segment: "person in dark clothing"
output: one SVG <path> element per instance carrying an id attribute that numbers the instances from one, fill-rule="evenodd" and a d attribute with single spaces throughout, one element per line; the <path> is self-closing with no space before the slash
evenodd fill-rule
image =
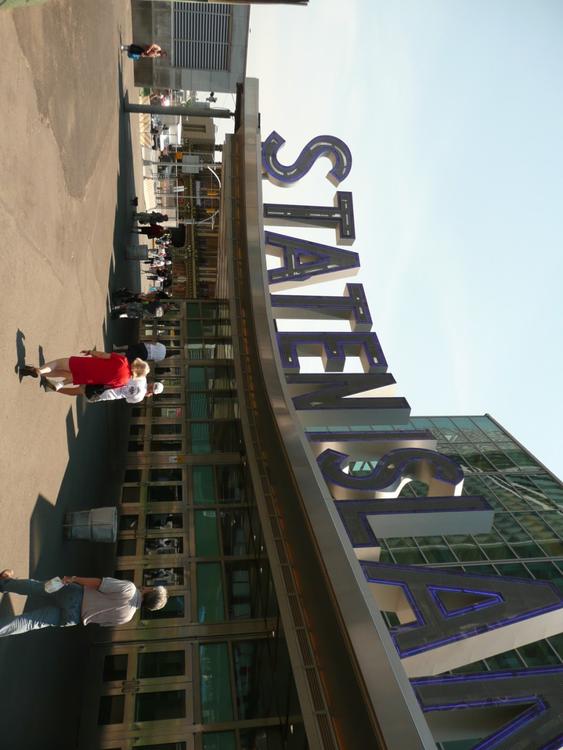
<path id="1" fill-rule="evenodd" d="M 154 44 L 144 45 L 133 44 L 127 45 L 121 45 L 121 52 L 127 52 L 129 59 L 138 60 L 142 58 L 155 58 L 167 56 L 167 52 L 161 48 L 158 44 L 152 43 Z"/>
<path id="2" fill-rule="evenodd" d="M 135 214 L 135 218 L 139 224 L 158 224 L 162 222 L 168 221 L 168 215 L 158 212 L 148 212 L 138 212 Z"/>
<path id="3" fill-rule="evenodd" d="M 137 227 L 132 229 L 132 233 L 144 234 L 150 239 L 160 238 L 167 232 L 166 228 L 160 225 L 156 224 L 152 224 L 147 227 Z"/>

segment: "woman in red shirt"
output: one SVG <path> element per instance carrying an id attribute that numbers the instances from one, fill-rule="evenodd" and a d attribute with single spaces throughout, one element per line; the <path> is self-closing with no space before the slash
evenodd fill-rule
<path id="1" fill-rule="evenodd" d="M 150 372 L 149 364 L 138 358 L 129 363 L 125 356 L 113 353 L 100 352 L 95 350 L 81 351 L 82 356 L 72 356 L 51 361 L 41 367 L 27 366 L 19 369 L 22 375 L 29 375 L 33 377 L 44 376 L 51 380 L 58 379 L 57 390 L 65 386 L 80 385 L 102 385 L 110 388 L 114 388 L 127 384 L 129 380 L 144 377 Z"/>

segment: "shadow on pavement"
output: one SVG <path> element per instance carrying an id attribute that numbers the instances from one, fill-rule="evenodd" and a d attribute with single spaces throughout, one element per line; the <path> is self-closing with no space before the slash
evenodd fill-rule
<path id="1" fill-rule="evenodd" d="M 16 363 L 14 368 L 14 372 L 18 373 L 20 367 L 22 367 L 26 364 L 25 359 L 26 355 L 25 338 L 25 334 L 18 328 L 16 335 L 16 352 L 17 358 Z M 20 373 L 19 378 L 20 382 L 22 381 L 23 377 Z"/>
<path id="2" fill-rule="evenodd" d="M 63 534 L 65 514 L 70 511 L 117 504 L 124 466 L 130 410 L 125 401 L 88 405 L 80 398 L 76 405 L 76 425 L 71 407 L 66 418 L 69 459 L 55 504 L 38 495 L 30 523 L 30 576 L 42 580 L 58 575 L 101 576 L 111 574 L 114 568 L 115 545 L 65 540 Z M 88 628 L 73 627 L 68 629 L 49 628 L 29 634 L 0 640 L 0 702 L 3 718 L 0 739 L 1 750 L 23 750 L 37 748 L 76 749 L 81 708 L 81 689 L 89 639 Z M 132 146 L 129 115 L 119 110 L 119 155 L 114 237 L 114 252 L 108 275 L 108 290 L 121 286 L 139 289 L 139 263 L 126 260 L 125 250 L 132 217 L 131 201 L 135 194 Z M 132 340 L 137 332 L 137 321 L 111 321 L 108 310 L 102 333 L 104 347 L 110 351 L 114 341 Z M 16 341 L 18 363 L 25 358 L 24 334 L 18 330 Z M 13 612 L 10 596 L 5 594 L 0 605 L 0 615 L 9 617 Z M 123 84 L 120 68 L 117 95 L 123 100 Z M 70 408 L 72 398 L 52 393 L 47 398 L 68 398 Z M 33 602 L 27 602 L 26 609 L 33 607 Z M 20 717 L 12 722 L 5 718 Z"/>

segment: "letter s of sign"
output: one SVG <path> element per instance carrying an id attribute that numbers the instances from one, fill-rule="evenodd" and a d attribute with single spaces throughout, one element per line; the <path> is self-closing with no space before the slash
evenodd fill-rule
<path id="1" fill-rule="evenodd" d="M 285 142 L 284 138 L 274 130 L 262 144 L 262 163 L 264 174 L 271 182 L 281 187 L 287 187 L 297 182 L 308 173 L 316 161 L 323 156 L 329 158 L 333 166 L 326 176 L 335 187 L 349 175 L 352 165 L 352 156 L 349 148 L 343 141 L 334 136 L 326 135 L 318 136 L 309 141 L 293 164 L 286 166 L 279 162 L 277 156 L 279 150 Z"/>
<path id="2" fill-rule="evenodd" d="M 387 452 L 375 465 L 371 472 L 361 476 L 356 476 L 344 472 L 344 467 L 353 459 L 348 455 L 328 448 L 319 455 L 317 461 L 333 497 L 338 500 L 361 499 L 367 495 L 382 498 L 398 496 L 404 484 L 415 479 L 427 483 L 430 495 L 437 497 L 449 495 L 460 496 L 462 491 L 464 475 L 460 466 L 450 457 L 435 451 L 417 448 L 401 448 Z"/>

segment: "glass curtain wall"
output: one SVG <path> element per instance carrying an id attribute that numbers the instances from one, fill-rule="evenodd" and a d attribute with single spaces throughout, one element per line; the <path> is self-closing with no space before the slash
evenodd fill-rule
<path id="1" fill-rule="evenodd" d="M 245 464 L 238 409 L 228 306 L 225 301 L 189 301 L 176 304 L 176 310 L 156 322 L 142 322 L 141 340 L 165 343 L 169 356 L 154 367 L 155 377 L 166 385 L 164 393 L 132 407 L 127 460 L 121 497 L 115 576 L 134 581 L 137 586 L 165 585 L 170 593 L 166 607 L 154 613 L 142 608 L 131 623 L 116 629 L 110 642 L 94 647 L 90 679 L 96 681 L 95 697 L 83 723 L 90 739 L 81 745 L 118 750 L 249 750 L 259 747 L 265 750 L 306 750 L 307 746 L 287 650 L 278 616 L 278 609 L 256 505 Z"/>
<path id="2" fill-rule="evenodd" d="M 548 580 L 563 590 L 563 485 L 489 416 L 459 417 L 413 417 L 406 425 L 355 427 L 350 430 L 399 431 L 418 429 L 430 429 L 437 441 L 437 450 L 454 458 L 463 468 L 465 476 L 463 494 L 484 496 L 496 512 L 492 533 L 477 535 L 428 536 L 392 538 L 381 540 L 381 562 L 417 565 L 428 565 L 478 574 L 512 576 L 520 578 Z M 467 666 L 457 671 L 472 672 L 552 665 L 563 662 L 563 635 L 558 635 Z M 422 496 L 427 494 L 427 486 L 419 482 L 410 482 L 403 489 L 400 496 Z M 351 472 L 359 474 L 371 471 L 373 465 L 368 462 L 358 462 L 350 467 Z M 397 625 L 394 615 L 385 613 L 389 626 Z"/>

